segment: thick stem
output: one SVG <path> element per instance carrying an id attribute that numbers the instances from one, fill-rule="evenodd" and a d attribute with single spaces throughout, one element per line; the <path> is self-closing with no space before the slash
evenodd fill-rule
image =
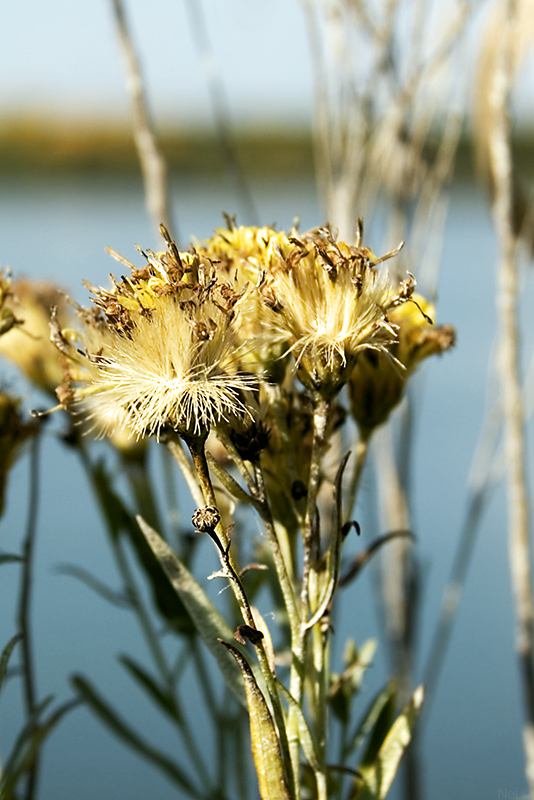
<path id="1" fill-rule="evenodd" d="M 261 467 L 258 462 L 255 472 L 259 496 L 261 503 L 259 510 L 269 544 L 288 616 L 292 636 L 299 629 L 301 620 L 293 587 L 291 582 L 275 528 L 267 498 Z"/>
<path id="2" fill-rule="evenodd" d="M 305 671 L 307 630 L 306 625 L 309 612 L 310 577 L 313 560 L 318 556 L 319 547 L 317 528 L 317 498 L 320 482 L 321 463 L 326 443 L 326 430 L 330 405 L 328 401 L 316 396 L 314 412 L 314 431 L 307 490 L 307 500 L 303 532 L 303 567 L 300 600 L 300 611 L 301 623 L 292 640 L 292 659 L 290 681 L 290 692 L 298 704 L 302 706 Z M 300 794 L 299 780 L 300 746 L 296 714 L 290 709 L 288 722 L 290 754 L 296 781 L 296 800 L 299 800 Z"/>

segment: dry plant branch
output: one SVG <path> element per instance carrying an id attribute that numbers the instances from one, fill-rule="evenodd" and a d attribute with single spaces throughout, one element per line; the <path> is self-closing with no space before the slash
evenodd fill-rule
<path id="1" fill-rule="evenodd" d="M 236 146 L 226 88 L 209 37 L 205 16 L 203 12 L 201 0 L 187 0 L 186 8 L 189 15 L 191 28 L 197 49 L 204 68 L 213 114 L 216 133 L 228 172 L 235 186 L 241 205 L 241 210 L 245 222 L 256 225 L 260 224 L 253 196 L 245 174 L 242 168 Z"/>
<path id="2" fill-rule="evenodd" d="M 158 142 L 154 127 L 149 114 L 139 62 L 128 26 L 122 0 L 111 0 L 113 11 L 126 71 L 127 85 L 131 103 L 133 133 L 142 171 L 147 210 L 158 234 L 162 222 L 168 230 L 172 232 L 169 192 L 165 159 Z"/>

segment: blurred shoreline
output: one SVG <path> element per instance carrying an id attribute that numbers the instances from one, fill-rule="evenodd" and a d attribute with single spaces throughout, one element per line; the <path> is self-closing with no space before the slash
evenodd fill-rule
<path id="1" fill-rule="evenodd" d="M 48 118 L 33 116 L 6 118 L 0 125 L 0 175 L 26 174 L 41 175 L 77 173 L 101 173 L 134 174 L 139 172 L 139 164 L 131 130 L 126 122 Z M 283 174 L 287 176 L 309 174 L 314 172 L 313 136 L 309 127 L 296 125 L 289 127 L 278 126 L 259 128 L 237 127 L 234 132 L 234 141 L 238 158 L 245 173 L 255 175 Z M 157 133 L 171 173 L 192 174 L 222 174 L 226 168 L 222 149 L 213 131 L 204 126 L 181 128 L 176 125 L 166 125 Z M 534 130 L 524 129 L 514 137 L 514 156 L 518 170 L 524 178 L 534 171 Z M 471 140 L 465 135 L 460 142 L 456 158 L 455 179 L 470 180 L 476 178 Z"/>

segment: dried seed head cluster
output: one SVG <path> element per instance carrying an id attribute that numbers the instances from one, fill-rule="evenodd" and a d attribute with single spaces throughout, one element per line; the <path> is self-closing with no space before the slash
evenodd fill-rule
<path id="1" fill-rule="evenodd" d="M 147 265 L 140 270 L 127 263 L 132 273 L 118 281 L 114 279 L 111 291 L 90 286 L 96 310 L 77 309 L 84 326 L 81 349 L 73 344 L 79 336 L 69 331 L 56 331 L 57 343 L 70 358 L 67 381 L 58 394 L 65 407 L 88 409 L 103 432 L 125 429 L 137 437 L 160 434 L 166 426 L 183 434 L 200 435 L 223 418 L 247 412 L 240 395 L 251 385 L 251 377 L 237 371 L 238 350 L 232 322 L 239 296 L 228 282 L 218 280 L 210 263 L 195 253 L 180 253 L 171 241 L 168 250 L 160 254 L 145 253 Z"/>
<path id="2" fill-rule="evenodd" d="M 107 434 L 122 430 L 140 438 L 170 428 L 184 435 L 203 435 L 210 427 L 233 421 L 241 431 L 247 429 L 246 419 L 257 418 L 258 398 L 251 402 L 258 383 L 288 385 L 295 372 L 306 389 L 325 399 L 332 399 L 351 378 L 360 361 L 387 363 L 395 373 L 412 370 L 412 362 L 436 350 L 430 342 L 415 344 L 401 331 L 430 325 L 422 304 L 413 299 L 415 280 L 410 276 L 398 283 L 380 263 L 397 253 L 399 248 L 378 259 L 369 248 L 338 241 L 330 228 L 318 228 L 301 234 L 293 228 L 288 234 L 269 228 L 228 227 L 188 252 L 180 252 L 165 230 L 166 252 L 142 252 L 146 264 L 139 269 L 111 250 L 111 254 L 130 270 L 120 281 L 113 278 L 110 290 L 92 287 L 94 309 L 76 308 L 84 329 L 80 334 L 52 325 L 52 339 L 68 360 L 67 378 L 57 392 L 63 406 L 94 417 L 94 425 Z M 410 326 L 404 320 L 420 319 Z"/>

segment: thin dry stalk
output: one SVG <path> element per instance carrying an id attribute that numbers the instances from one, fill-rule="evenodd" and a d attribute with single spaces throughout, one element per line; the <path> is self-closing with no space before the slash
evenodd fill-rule
<path id="1" fill-rule="evenodd" d="M 113 13 L 115 20 L 126 71 L 127 86 L 132 108 L 132 123 L 133 133 L 142 172 L 147 210 L 159 237 L 160 224 L 163 223 L 167 229 L 172 234 L 169 193 L 166 162 L 158 142 L 154 126 L 149 113 L 140 66 L 128 26 L 122 0 L 111 0 Z"/>
<path id="2" fill-rule="evenodd" d="M 191 28 L 199 56 L 203 65 L 212 108 L 216 133 L 221 151 L 229 174 L 235 186 L 241 205 L 241 210 L 245 223 L 259 226 L 260 222 L 251 190 L 239 158 L 234 135 L 229 103 L 225 85 L 209 37 L 205 16 L 203 12 L 201 0 L 187 0 L 186 8 L 189 15 Z"/>
<path id="3" fill-rule="evenodd" d="M 504 25 L 501 29 L 499 51 L 491 82 L 490 100 L 493 123 L 489 138 L 489 149 L 494 191 L 492 212 L 500 246 L 500 254 L 497 276 L 497 308 L 500 332 L 500 343 L 498 363 L 503 406 L 508 506 L 508 535 L 511 576 L 515 600 L 516 618 L 516 647 L 522 683 L 525 720 L 523 732 L 526 758 L 526 770 L 530 791 L 534 793 L 534 688 L 533 607 L 530 564 L 531 558 L 523 402 L 520 381 L 520 331 L 518 321 L 519 282 L 518 277 L 517 241 L 513 224 L 513 185 L 509 109 L 513 72 L 513 51 L 517 30 L 516 4 L 511 0 L 507 0 Z"/>

